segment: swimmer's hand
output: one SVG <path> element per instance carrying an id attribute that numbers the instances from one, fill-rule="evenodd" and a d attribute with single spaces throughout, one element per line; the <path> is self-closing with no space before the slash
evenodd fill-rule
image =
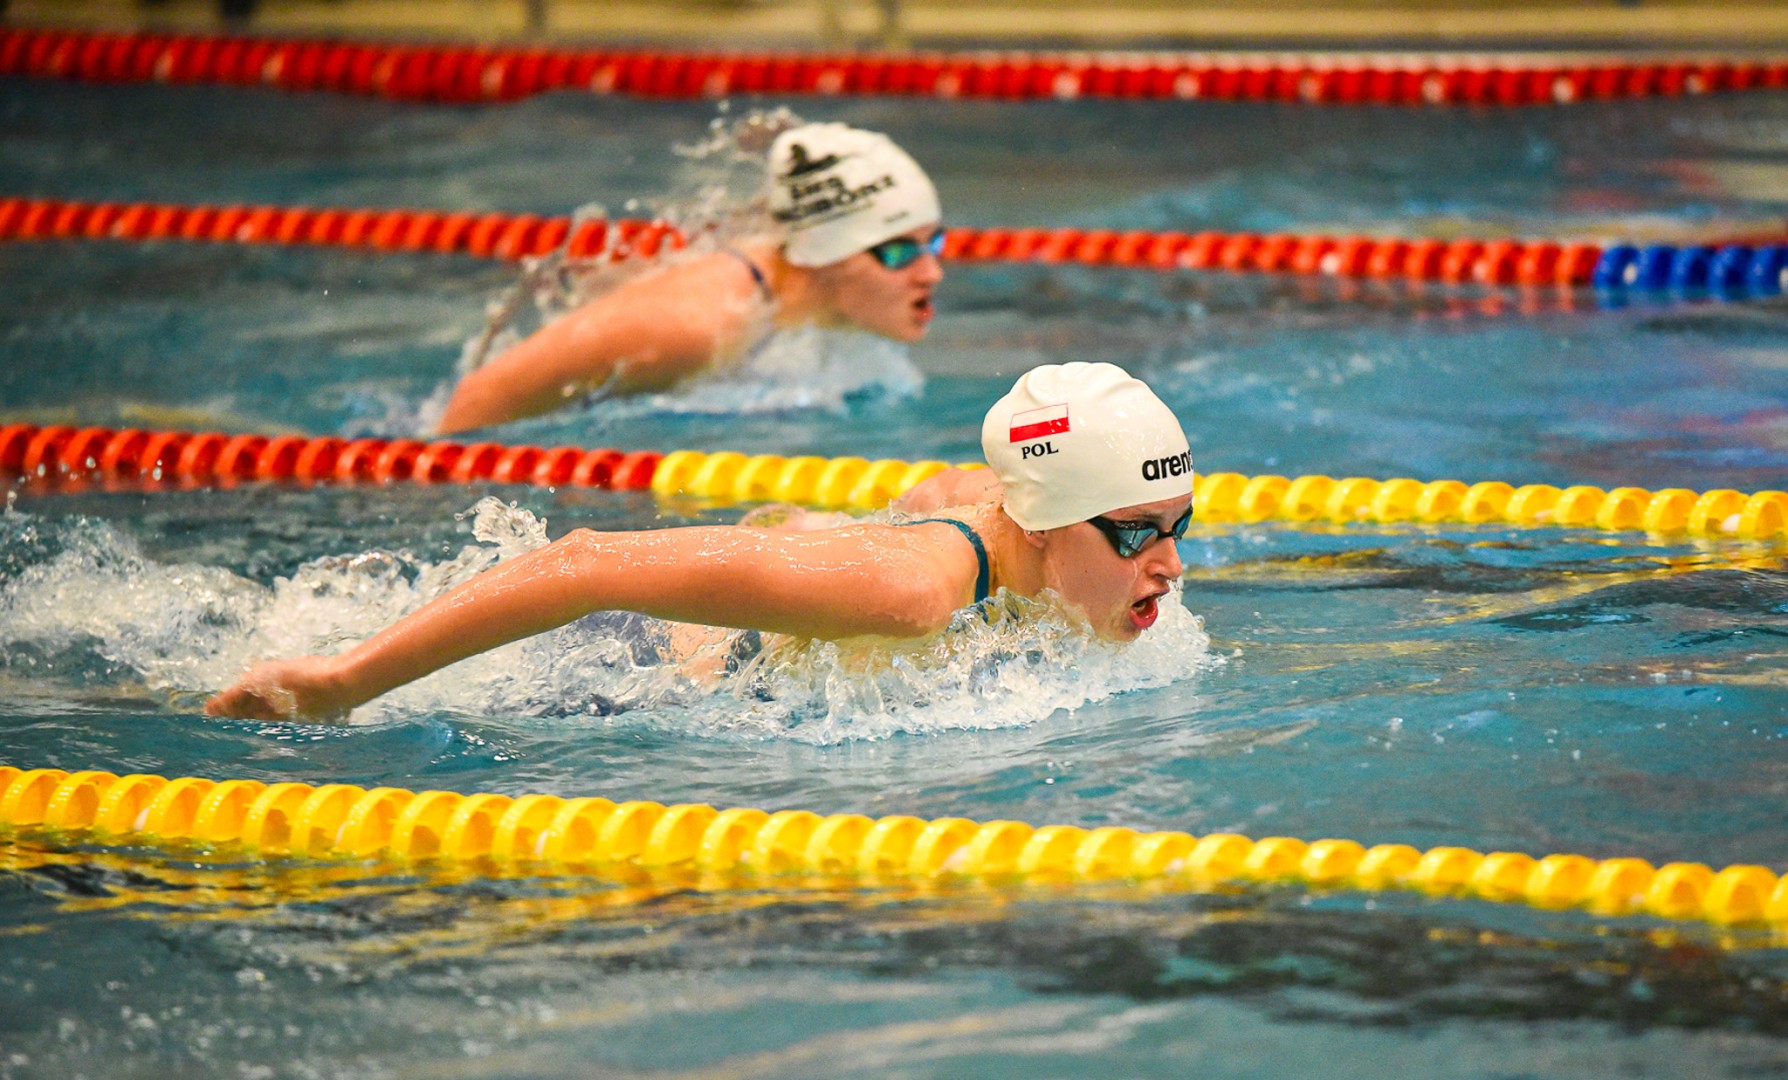
<path id="1" fill-rule="evenodd" d="M 211 697 L 204 706 L 206 715 L 256 720 L 308 720 L 326 722 L 343 720 L 354 706 L 361 703 L 342 676 L 338 657 L 308 656 L 294 659 L 264 662 L 253 667 L 234 684 Z"/>

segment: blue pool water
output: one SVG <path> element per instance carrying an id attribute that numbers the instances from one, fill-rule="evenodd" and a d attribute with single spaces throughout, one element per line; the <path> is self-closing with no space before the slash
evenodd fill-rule
<path id="1" fill-rule="evenodd" d="M 768 703 L 689 685 L 616 652 L 634 630 L 590 625 L 439 674 L 337 728 L 206 720 L 196 703 L 258 655 L 341 645 L 493 556 L 569 530 L 735 520 L 738 509 L 659 505 L 639 494 L 443 486 L 18 495 L 0 520 L 0 762 L 50 767 L 1032 821 L 1764 865 L 1788 871 L 1787 582 L 1780 545 L 1552 530 L 1194 525 L 1181 599 L 1141 651 L 1117 655 L 1048 635 L 972 643 L 913 680 L 851 678 L 851 657 L 806 655 Z M 311 1076 L 1760 1076 L 1788 1071 L 1788 956 L 1771 933 L 1394 894 L 954 886 L 879 892 L 658 893 L 625 879 L 483 879 L 457 869 L 245 863 L 229 851 L 120 852 L 0 836 L 0 1077 L 100 1075 Z M 951 267 L 932 336 L 905 355 L 853 339 L 807 342 L 745 379 L 506 426 L 501 441 L 971 459 L 984 407 L 1031 363 L 1077 359 L 1117 361 L 1150 381 L 1185 419 L 1200 469 L 1753 490 L 1788 487 L 1788 305 L 1670 298 L 1526 304 L 1520 294 L 1053 267 Z M 1763 95 L 1493 112 L 1166 103 L 731 102 L 727 120 L 773 105 L 887 131 L 929 167 L 954 223 L 1681 241 L 1778 230 L 1788 202 L 1788 97 Z M 474 259 L 212 246 L 50 243 L 0 245 L 0 420 L 340 434 L 413 432 L 514 270 Z M 0 81 L 0 193 L 93 199 L 641 213 L 689 193 L 715 106 L 562 96 L 479 110 L 196 88 L 106 88 Z"/>

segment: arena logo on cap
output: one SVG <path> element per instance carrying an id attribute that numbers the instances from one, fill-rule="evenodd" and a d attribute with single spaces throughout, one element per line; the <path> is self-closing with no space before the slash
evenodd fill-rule
<path id="1" fill-rule="evenodd" d="M 1144 462 L 1141 468 L 1142 476 L 1145 481 L 1154 481 L 1188 474 L 1192 472 L 1192 462 L 1189 450 L 1176 455 L 1152 459 Z"/>
<path id="2" fill-rule="evenodd" d="M 1064 403 L 1013 414 L 1010 422 L 1009 443 L 1017 443 L 1069 432 L 1070 428 L 1068 405 Z"/>

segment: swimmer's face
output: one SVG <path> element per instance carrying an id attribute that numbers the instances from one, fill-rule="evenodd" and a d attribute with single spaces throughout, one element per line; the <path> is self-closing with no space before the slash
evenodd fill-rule
<path id="1" fill-rule="evenodd" d="M 1101 638 L 1130 642 L 1155 623 L 1159 613 L 1158 603 L 1184 571 L 1172 535 L 1157 535 L 1131 558 L 1121 557 L 1105 534 L 1090 522 L 1079 522 L 1065 527 L 1024 534 L 1042 552 L 1044 582 L 1087 618 Z M 1166 533 L 1190 506 L 1191 496 L 1186 496 L 1116 509 L 1101 516 L 1120 525 L 1150 525 Z"/>
<path id="2" fill-rule="evenodd" d="M 833 319 L 899 341 L 916 342 L 924 336 L 934 315 L 933 292 L 944 276 L 939 258 L 927 246 L 942 230 L 935 224 L 904 233 L 900 236 L 920 246 L 918 257 L 901 269 L 888 269 L 868 250 L 813 270 L 815 284 Z"/>

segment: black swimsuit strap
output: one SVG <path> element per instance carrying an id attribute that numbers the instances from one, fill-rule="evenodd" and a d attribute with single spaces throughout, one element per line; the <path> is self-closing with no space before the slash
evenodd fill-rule
<path id="1" fill-rule="evenodd" d="M 929 518 L 900 523 L 901 527 L 935 523 L 949 524 L 959 530 L 973 547 L 978 561 L 978 571 L 975 589 L 975 603 L 988 599 L 990 592 L 990 562 L 983 540 L 973 528 L 964 522 L 947 518 Z"/>
<path id="2" fill-rule="evenodd" d="M 774 302 L 775 296 L 764 273 L 752 259 L 736 249 L 728 247 L 723 249 L 725 253 L 734 257 L 744 264 L 752 276 L 765 300 L 769 302 Z"/>

